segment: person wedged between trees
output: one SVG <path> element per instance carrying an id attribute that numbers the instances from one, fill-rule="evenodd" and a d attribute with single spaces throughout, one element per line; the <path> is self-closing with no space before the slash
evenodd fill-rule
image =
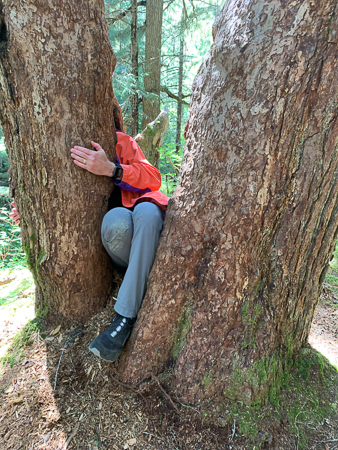
<path id="1" fill-rule="evenodd" d="M 159 171 L 148 162 L 134 139 L 119 130 L 123 130 L 123 120 L 119 106 L 114 106 L 114 116 L 118 140 L 116 148 L 117 164 L 109 161 L 104 151 L 98 143 L 91 142 L 96 151 L 77 146 L 71 149 L 71 156 L 77 166 L 94 174 L 111 177 L 115 185 L 114 190 L 109 202 L 110 209 L 103 219 L 101 230 L 101 236 L 104 247 L 115 264 L 127 268 L 122 284 L 119 290 L 116 303 L 114 307 L 116 314 L 110 327 L 94 339 L 89 346 L 92 353 L 104 360 L 112 362 L 116 361 L 120 355 L 129 337 L 134 324 L 145 293 L 148 276 L 154 260 L 163 223 L 164 215 L 168 202 L 168 197 L 159 191 L 161 184 L 161 176 Z M 20 221 L 19 214 L 13 203 L 14 208 L 10 215 L 17 225 Z"/>

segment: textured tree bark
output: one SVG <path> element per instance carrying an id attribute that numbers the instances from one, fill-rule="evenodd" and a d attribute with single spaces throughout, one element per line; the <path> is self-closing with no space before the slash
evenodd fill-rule
<path id="1" fill-rule="evenodd" d="M 159 163 L 160 155 L 158 150 L 163 144 L 166 132 L 169 126 L 169 114 L 165 108 L 153 122 L 149 123 L 145 129 L 139 134 L 135 138 L 135 139 L 147 159 L 154 167 L 159 168 Z"/>
<path id="2" fill-rule="evenodd" d="M 131 24 L 131 53 L 132 73 L 134 77 L 135 85 L 134 91 L 132 95 L 131 102 L 131 115 L 132 119 L 131 128 L 131 133 L 134 137 L 138 132 L 138 123 L 139 117 L 138 104 L 138 100 L 137 85 L 139 72 L 138 69 L 138 52 L 137 29 L 137 0 L 132 0 L 131 7 L 131 13 L 132 17 Z"/>
<path id="3" fill-rule="evenodd" d="M 275 393 L 283 369 L 308 337 L 310 326 L 337 235 L 338 180 L 337 63 L 338 25 L 337 2 L 313 1 L 261 0 L 246 1 L 228 0 L 214 26 L 214 42 L 194 82 L 187 140 L 179 184 L 170 203 L 156 259 L 149 280 L 147 293 L 122 366 L 125 381 L 131 382 L 141 379 L 148 372 L 158 373 L 172 366 L 176 392 L 187 402 L 233 398 L 249 403 Z"/>
<path id="4" fill-rule="evenodd" d="M 163 0 L 147 0 L 146 13 L 145 45 L 144 88 L 148 93 L 153 94 L 150 98 L 142 98 L 143 110 L 142 129 L 144 130 L 148 124 L 154 120 L 160 113 L 160 89 L 161 67 L 161 36 L 162 28 L 163 6 Z"/>
<path id="5" fill-rule="evenodd" d="M 103 0 L 90 0 L 81 9 L 77 0 L 48 0 L 41 2 L 30 0 L 5 0 L 0 2 L 0 117 L 9 151 L 12 192 L 21 215 L 22 235 L 29 266 L 35 277 L 37 306 L 80 320 L 87 317 L 104 304 L 110 291 L 111 282 L 110 261 L 100 241 L 100 224 L 106 211 L 112 184 L 110 179 L 93 175 L 74 165 L 70 152 L 71 146 L 80 145 L 91 148 L 91 140 L 99 142 L 113 161 L 115 157 L 116 137 L 113 116 L 113 95 L 111 79 L 115 63 L 115 58 L 111 49 L 105 22 Z"/>

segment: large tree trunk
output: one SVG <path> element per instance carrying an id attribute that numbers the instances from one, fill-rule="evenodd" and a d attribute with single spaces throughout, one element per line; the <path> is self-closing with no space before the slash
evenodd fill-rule
<path id="1" fill-rule="evenodd" d="M 29 266 L 33 273 L 36 284 L 37 307 L 44 307 L 73 318 L 81 320 L 103 305 L 110 291 L 111 280 L 109 259 L 100 241 L 100 226 L 112 187 L 111 179 L 93 175 L 75 166 L 69 153 L 73 145 L 81 145 L 91 148 L 91 140 L 99 142 L 113 161 L 115 157 L 116 139 L 113 116 L 113 94 L 111 81 L 115 60 L 109 41 L 105 21 L 103 0 L 90 0 L 81 9 L 77 0 L 47 0 L 41 3 L 30 0 L 5 0 L 0 3 L 0 117 L 9 151 L 12 192 L 21 215 L 22 235 Z"/>
<path id="2" fill-rule="evenodd" d="M 146 11 L 145 45 L 145 59 L 144 70 L 145 74 L 144 79 L 144 88 L 149 94 L 155 94 L 148 98 L 144 97 L 142 102 L 143 106 L 143 112 L 142 129 L 144 130 L 148 123 L 152 122 L 160 113 L 160 89 L 161 67 L 161 38 L 162 28 L 163 6 L 163 0 L 147 0 Z"/>
<path id="3" fill-rule="evenodd" d="M 214 43 L 194 82 L 187 140 L 179 185 L 171 201 L 155 263 L 149 279 L 147 294 L 122 365 L 125 381 L 136 381 L 151 371 L 158 372 L 173 366 L 176 391 L 187 403 L 227 397 L 250 403 L 277 389 L 284 366 L 307 340 L 313 315 L 337 236 L 338 172 L 337 138 L 338 134 L 337 109 L 338 86 L 337 71 L 338 18 L 336 2 L 305 2 L 256 0 L 248 2 L 228 0 L 218 18 L 214 30 Z"/>

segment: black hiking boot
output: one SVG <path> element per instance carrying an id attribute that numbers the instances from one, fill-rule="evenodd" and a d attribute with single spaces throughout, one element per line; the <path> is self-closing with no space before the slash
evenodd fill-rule
<path id="1" fill-rule="evenodd" d="M 109 328 L 94 339 L 89 346 L 90 351 L 100 358 L 106 361 L 113 362 L 117 360 L 121 353 L 131 333 L 133 327 L 136 321 L 136 318 L 130 319 L 117 314 Z"/>

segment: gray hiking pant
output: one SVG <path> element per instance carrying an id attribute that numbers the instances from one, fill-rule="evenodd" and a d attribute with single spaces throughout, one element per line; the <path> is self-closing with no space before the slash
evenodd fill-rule
<path id="1" fill-rule="evenodd" d="M 104 217 L 101 229 L 102 243 L 115 264 L 127 268 L 123 281 L 118 294 L 115 306 L 115 311 L 125 317 L 132 318 L 136 317 L 141 305 L 146 290 L 146 286 L 149 273 L 153 264 L 163 223 L 163 213 L 161 209 L 153 203 L 147 202 L 142 202 L 135 207 L 133 212 L 126 208 L 117 207 L 108 212 Z"/>

